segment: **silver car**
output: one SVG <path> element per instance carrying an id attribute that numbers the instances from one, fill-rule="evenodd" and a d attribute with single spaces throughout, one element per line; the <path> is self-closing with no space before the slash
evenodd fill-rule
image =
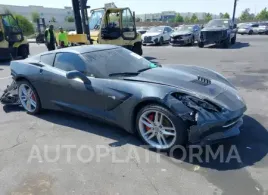
<path id="1" fill-rule="evenodd" d="M 258 32 L 258 30 L 259 24 L 255 23 L 255 24 L 250 23 L 246 23 L 241 25 L 238 27 L 238 29 L 237 33 L 242 35 L 246 34 L 250 35 L 259 33 Z"/>
<path id="2" fill-rule="evenodd" d="M 195 41 L 198 40 L 199 35 L 201 28 L 197 25 L 181 25 L 183 26 L 179 26 L 171 35 L 170 44 L 174 46 L 177 45 L 194 45 Z"/>

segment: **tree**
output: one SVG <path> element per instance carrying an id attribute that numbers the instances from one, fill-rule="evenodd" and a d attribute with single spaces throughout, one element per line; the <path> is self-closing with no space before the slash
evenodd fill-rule
<path id="1" fill-rule="evenodd" d="M 204 17 L 205 22 L 210 22 L 208 21 L 212 20 L 212 14 L 208 13 L 206 13 L 205 12 Z"/>
<path id="2" fill-rule="evenodd" d="M 4 14 L 12 14 L 12 13 L 9 9 L 5 7 L 4 10 Z"/>
<path id="3" fill-rule="evenodd" d="M 255 15 L 250 13 L 250 9 L 248 8 L 246 9 L 242 12 L 242 13 L 239 18 L 241 21 L 250 21 L 254 20 L 255 17 L 253 16 Z"/>
<path id="4" fill-rule="evenodd" d="M 136 22 L 141 22 L 141 18 L 137 17 L 136 20 Z"/>
<path id="5" fill-rule="evenodd" d="M 261 12 L 257 14 L 256 19 L 261 20 L 268 20 L 268 11 L 266 7 L 261 11 Z"/>
<path id="6" fill-rule="evenodd" d="M 184 22 L 184 18 L 178 13 L 175 18 L 175 22 L 180 23 Z"/>
<path id="7" fill-rule="evenodd" d="M 193 14 L 190 20 L 192 23 L 198 23 L 199 21 L 197 16 L 195 15 L 197 14 Z"/>
<path id="8" fill-rule="evenodd" d="M 54 22 L 55 24 L 56 20 L 54 16 L 53 16 L 50 21 L 50 22 Z"/>
<path id="9" fill-rule="evenodd" d="M 187 16 L 184 18 L 184 22 L 188 24 L 192 21 L 191 20 L 189 16 Z"/>
<path id="10" fill-rule="evenodd" d="M 72 16 L 67 16 L 65 19 L 66 22 L 70 22 L 71 23 L 75 21 L 74 17 Z"/>
<path id="11" fill-rule="evenodd" d="M 26 35 L 30 35 L 34 34 L 34 28 L 32 24 L 28 19 L 21 15 L 14 15 L 14 16 L 17 20 L 19 25 L 22 30 L 22 31 L 24 34 L 24 35 L 28 36 Z"/>
<path id="12" fill-rule="evenodd" d="M 224 14 L 222 13 L 219 14 L 220 18 L 223 18 Z"/>
<path id="13" fill-rule="evenodd" d="M 227 13 L 223 14 L 222 18 L 226 19 L 230 19 L 230 15 L 226 12 Z"/>
<path id="14" fill-rule="evenodd" d="M 40 14 L 37 12 L 32 12 L 31 16 L 32 20 L 32 21 L 36 23 L 40 17 Z"/>

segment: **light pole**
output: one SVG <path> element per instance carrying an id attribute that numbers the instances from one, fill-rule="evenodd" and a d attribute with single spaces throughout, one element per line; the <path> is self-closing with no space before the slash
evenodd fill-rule
<path id="1" fill-rule="evenodd" d="M 237 3 L 238 0 L 234 0 L 233 14 L 233 18 L 232 19 L 234 24 L 235 20 L 235 16 Z"/>

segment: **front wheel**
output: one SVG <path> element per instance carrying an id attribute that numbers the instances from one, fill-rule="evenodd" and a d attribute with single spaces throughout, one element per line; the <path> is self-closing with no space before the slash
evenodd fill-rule
<path id="1" fill-rule="evenodd" d="M 198 46 L 199 48 L 203 48 L 204 47 L 204 43 L 202 42 L 198 42 Z"/>
<path id="2" fill-rule="evenodd" d="M 165 108 L 161 106 L 157 105 L 149 105 L 141 109 L 137 116 L 136 121 L 136 125 L 138 133 L 142 140 L 147 144 L 154 149 L 169 150 L 176 145 L 184 145 L 187 140 L 187 127 L 185 123 L 171 112 Z"/>
<path id="3" fill-rule="evenodd" d="M 159 46 L 162 46 L 164 42 L 164 40 L 162 36 L 159 41 Z"/>
<path id="4" fill-rule="evenodd" d="M 30 114 L 37 114 L 39 113 L 41 109 L 41 105 L 39 97 L 36 91 L 32 85 L 27 81 L 23 80 L 18 82 L 18 93 L 20 101 L 21 104 L 26 111 Z"/>
<path id="5" fill-rule="evenodd" d="M 234 36 L 231 40 L 231 44 L 234 45 L 236 42 L 236 36 Z"/>

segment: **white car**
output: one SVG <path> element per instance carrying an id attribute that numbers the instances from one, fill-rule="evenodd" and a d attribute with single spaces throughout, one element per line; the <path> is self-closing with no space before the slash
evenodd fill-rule
<path id="1" fill-rule="evenodd" d="M 165 43 L 169 43 L 170 39 L 170 35 L 172 34 L 173 30 L 171 27 L 167 26 L 156 26 L 158 27 L 153 27 L 149 29 L 146 33 L 142 35 L 142 43 L 144 46 L 148 44 L 161 45 Z"/>
<path id="2" fill-rule="evenodd" d="M 243 24 L 238 27 L 238 29 L 237 33 L 240 34 L 244 35 L 245 34 L 251 35 L 253 34 L 257 34 L 258 32 L 258 30 L 259 24 L 255 23 L 257 24 L 248 23 L 244 23 L 246 24 Z"/>
<path id="3" fill-rule="evenodd" d="M 258 29 L 258 34 L 264 34 L 268 35 L 268 22 L 264 22 L 266 23 L 260 23 Z"/>

